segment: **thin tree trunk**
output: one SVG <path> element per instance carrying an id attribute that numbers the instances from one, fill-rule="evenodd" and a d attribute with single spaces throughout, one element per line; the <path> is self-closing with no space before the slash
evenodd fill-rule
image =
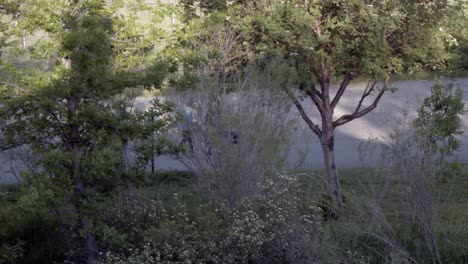
<path id="1" fill-rule="evenodd" d="M 327 180 L 327 193 L 333 201 L 335 207 L 339 208 L 343 206 L 343 197 L 341 191 L 335 162 L 334 141 L 334 131 L 332 130 L 323 133 L 321 140 L 321 144 L 323 152 L 325 172 Z"/>
<path id="2" fill-rule="evenodd" d="M 340 188 L 339 180 L 338 176 L 335 162 L 334 141 L 333 113 L 329 106 L 324 108 L 330 111 L 321 112 L 322 118 L 322 133 L 320 139 L 323 152 L 325 172 L 327 180 L 327 193 L 332 200 L 336 208 L 339 208 L 343 206 L 343 197 Z"/>
<path id="3" fill-rule="evenodd" d="M 339 208 L 343 206 L 343 199 L 340 187 L 335 163 L 334 140 L 333 112 L 332 100 L 330 100 L 330 80 L 327 73 L 320 81 L 322 96 L 322 104 L 319 109 L 322 121 L 322 132 L 319 137 L 320 139 L 324 157 L 324 164 L 327 181 L 327 194 L 331 199 L 335 208 Z"/>
<path id="4" fill-rule="evenodd" d="M 151 137 L 152 157 L 151 155 L 151 177 L 153 177 L 154 179 L 155 173 L 155 141 L 155 137 L 154 132 L 152 132 Z M 150 121 L 152 126 L 154 123 L 154 116 L 151 116 L 151 117 Z"/>
<path id="5" fill-rule="evenodd" d="M 72 172 L 73 194 L 74 207 L 78 216 L 78 231 L 84 230 L 87 232 L 90 225 L 88 220 L 82 210 L 83 195 L 85 190 L 85 185 L 80 173 L 80 163 L 81 159 L 80 140 L 79 125 L 75 123 L 75 119 L 79 100 L 76 96 L 72 96 L 67 99 L 68 116 L 70 132 L 70 140 L 68 148 L 72 156 Z M 98 254 L 97 242 L 92 234 L 87 234 L 85 238 L 81 238 L 82 255 L 79 260 L 79 263 L 93 263 L 97 260 Z"/>

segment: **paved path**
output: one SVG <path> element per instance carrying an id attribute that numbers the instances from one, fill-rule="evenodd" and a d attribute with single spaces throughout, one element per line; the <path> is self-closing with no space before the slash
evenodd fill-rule
<path id="1" fill-rule="evenodd" d="M 394 129 L 394 125 L 397 119 L 402 117 L 403 108 L 408 111 L 408 117 L 412 119 L 416 117 L 416 110 L 423 98 L 430 95 L 432 80 L 420 80 L 416 81 L 394 81 L 391 86 L 398 89 L 395 93 L 388 92 L 384 95 L 376 109 L 365 116 L 337 128 L 335 137 L 336 155 L 336 162 L 338 167 L 356 167 L 371 164 L 363 163 L 359 156 L 358 145 L 368 142 L 369 138 L 385 139 L 386 135 Z M 297 152 L 307 153 L 301 168 L 320 168 L 323 164 L 322 151 L 317 137 L 308 128 L 302 118 L 298 124 L 302 129 L 298 130 L 295 135 L 294 145 L 289 155 L 289 164 L 295 164 L 300 158 Z M 335 111 L 335 119 L 343 114 L 352 112 L 360 98 L 365 87 L 365 83 L 356 83 L 351 85 L 342 98 Z M 463 162 L 468 163 L 468 114 L 461 116 L 464 134 L 459 137 L 461 141 L 460 157 Z M 166 157 L 158 157 L 157 162 L 159 168 L 168 169 L 183 169 L 182 165 L 178 162 Z M 457 83 L 464 92 L 464 103 L 468 109 L 468 78 L 457 79 Z M 312 103 L 303 102 L 307 113 L 311 113 L 312 118 L 318 125 L 320 116 Z M 146 98 L 137 98 L 136 102 L 140 107 L 144 107 L 150 101 Z M 297 116 L 299 112 L 294 108 L 290 115 Z"/>
<path id="2" fill-rule="evenodd" d="M 354 167 L 363 165 L 360 160 L 357 149 L 360 144 L 368 141 L 369 138 L 376 138 L 384 140 L 389 131 L 393 131 L 396 120 L 402 117 L 403 108 L 407 110 L 409 119 L 413 119 L 417 116 L 416 111 L 423 98 L 430 95 L 432 81 L 398 81 L 391 85 L 399 90 L 394 93 L 386 93 L 381 100 L 377 108 L 365 116 L 350 122 L 342 126 L 337 128 L 335 139 L 337 167 Z M 343 114 L 350 113 L 354 110 L 357 101 L 359 100 L 364 88 L 364 84 L 354 84 L 345 94 L 341 100 L 335 111 L 335 119 Z M 304 166 L 308 168 L 322 166 L 321 151 L 319 143 L 316 137 L 311 138 L 310 133 L 298 137 L 299 142 L 307 142 L 305 148 L 309 150 L 309 154 L 305 162 Z M 468 163 L 468 115 L 461 116 L 463 133 L 460 137 L 461 142 L 460 157 L 463 162 Z M 464 92 L 464 103 L 468 108 L 468 79 L 458 79 L 458 83 Z M 314 119 L 318 120 L 318 115 L 315 110 Z M 313 106 L 309 104 L 307 109 L 313 110 Z"/>
<path id="3" fill-rule="evenodd" d="M 361 143 L 366 142 L 370 137 L 383 139 L 393 128 L 394 121 L 400 117 L 403 109 L 407 110 L 410 118 L 414 118 L 416 114 L 416 109 L 423 98 L 429 95 L 432 81 L 426 80 L 417 81 L 399 81 L 392 83 L 392 87 L 398 88 L 398 92 L 385 94 L 377 108 L 368 115 L 337 128 L 335 139 L 337 167 L 355 167 L 365 165 L 360 161 L 358 147 Z M 295 164 L 298 159 L 297 150 L 307 154 L 301 168 L 316 168 L 322 166 L 322 154 L 318 139 L 307 127 L 303 120 L 299 120 L 300 129 L 295 132 L 293 147 L 289 155 L 290 164 Z M 335 111 L 335 118 L 353 111 L 365 87 L 365 83 L 356 83 L 351 85 L 344 95 Z M 468 163 L 468 114 L 461 116 L 464 134 L 460 136 L 461 144 L 460 158 L 463 162 Z M 0 182 L 12 182 L 16 181 L 11 173 L 10 162 L 5 158 L 0 158 L 1 165 L 0 170 Z M 160 157 L 156 159 L 157 169 L 185 169 L 178 161 L 165 157 Z M 311 102 L 304 102 L 305 108 L 315 122 L 319 123 L 319 114 Z M 468 109 L 468 78 L 456 80 L 464 92 L 464 102 Z M 138 97 L 135 102 L 135 107 L 140 109 L 148 106 L 151 98 L 147 97 Z M 289 115 L 298 116 L 297 110 L 293 109 Z"/>

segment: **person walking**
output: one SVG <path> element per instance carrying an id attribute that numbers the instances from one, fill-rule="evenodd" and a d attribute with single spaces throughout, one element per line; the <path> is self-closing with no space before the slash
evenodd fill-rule
<path id="1" fill-rule="evenodd" d="M 187 106 L 184 110 L 184 117 L 182 121 L 182 127 L 181 125 L 182 135 L 182 140 L 179 145 L 184 148 L 184 145 L 188 144 L 188 148 L 191 154 L 192 152 L 193 154 L 193 139 L 192 134 L 193 114 L 193 109 Z"/>

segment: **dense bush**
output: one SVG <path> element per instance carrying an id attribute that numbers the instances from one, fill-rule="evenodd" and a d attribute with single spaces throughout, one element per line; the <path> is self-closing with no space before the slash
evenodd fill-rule
<path id="1" fill-rule="evenodd" d="M 465 248 L 468 235 L 465 230 L 466 214 L 462 213 L 464 205 L 455 203 L 444 191 L 447 202 L 440 204 L 430 179 L 420 177 L 434 176 L 426 163 L 414 163 L 417 148 L 405 148 L 406 144 L 394 143 L 393 154 L 386 152 L 384 166 L 373 169 L 356 170 L 353 175 L 347 175 L 354 170 L 343 170 L 342 177 L 347 178 L 346 207 L 340 214 L 338 219 L 328 218 L 324 211 L 315 205 L 321 205 L 321 189 L 305 191 L 305 183 L 300 176 L 275 175 L 258 186 L 262 194 L 254 199 L 245 199 L 235 206 L 225 203 L 208 203 L 196 190 L 193 185 L 170 180 L 140 188 L 121 188 L 95 206 L 98 213 L 93 220 L 93 231 L 99 243 L 102 263 L 341 263 L 428 263 L 438 256 L 427 245 L 435 242 L 442 263 L 465 263 L 468 259 Z M 50 200 L 46 190 L 4 188 L 0 193 L 0 263 L 60 263 L 73 253 L 73 246 L 69 232 L 61 228 L 67 222 L 57 217 L 45 206 Z M 182 173 L 174 172 L 157 176 L 167 179 L 190 176 Z M 463 187 L 454 190 L 443 182 L 442 190 L 449 188 L 455 193 L 463 193 Z M 393 139 L 407 140 L 400 136 Z M 464 182 L 460 181 L 455 183 L 463 186 Z M 422 202 L 426 202 L 427 207 L 422 207 Z"/>
<path id="2" fill-rule="evenodd" d="M 19 188 L 16 186 L 0 186 L 0 263 L 48 263 L 63 260 L 67 249 L 66 239 L 60 229 L 61 223 L 55 211 L 50 210 L 44 205 L 52 200 L 47 194 L 43 185 L 36 188 Z"/>
<path id="3" fill-rule="evenodd" d="M 162 202 L 148 197 L 123 201 L 119 199 L 104 218 L 115 220 L 107 223 L 108 229 L 119 232 L 117 241 L 130 242 L 124 251 L 109 247 L 107 252 L 103 253 L 103 263 L 311 263 L 331 260 L 327 253 L 329 240 L 324 232 L 320 209 L 314 206 L 303 206 L 299 199 L 299 186 L 295 177 L 279 175 L 261 185 L 262 195 L 256 199 L 243 200 L 238 206 L 199 204 L 197 212 L 190 208 L 176 195 L 173 202 L 178 200 L 173 207 L 164 206 Z"/>
<path id="4" fill-rule="evenodd" d="M 437 80 L 432 87 L 430 96 L 426 97 L 418 109 L 418 116 L 413 123 L 414 128 L 419 137 L 424 140 L 424 144 L 420 144 L 421 149 L 427 153 L 435 157 L 431 159 L 438 165 L 434 168 L 439 180 L 448 180 L 461 173 L 461 164 L 458 160 L 457 153 L 460 148 L 460 140 L 456 137 L 463 134 L 461 128 L 462 124 L 459 116 L 465 113 L 463 99 L 463 90 L 459 87 L 455 87 L 455 83 Z"/>

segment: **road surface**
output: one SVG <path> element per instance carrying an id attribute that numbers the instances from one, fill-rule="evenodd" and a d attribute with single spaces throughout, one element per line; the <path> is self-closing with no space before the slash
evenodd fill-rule
<path id="1" fill-rule="evenodd" d="M 402 110 L 406 110 L 410 119 L 416 117 L 416 110 L 422 99 L 430 94 L 432 80 L 417 80 L 415 81 L 397 81 L 392 83 L 392 87 L 398 89 L 395 93 L 388 92 L 384 95 L 377 108 L 365 116 L 337 128 L 335 137 L 336 155 L 336 163 L 338 167 L 354 167 L 372 165 L 361 161 L 358 146 L 368 141 L 369 138 L 385 139 L 389 132 L 393 130 L 395 121 L 402 116 Z M 295 166 L 303 157 L 297 152 L 306 153 L 300 168 L 318 168 L 322 166 L 322 152 L 318 139 L 307 127 L 303 120 L 298 120 L 299 129 L 294 132 L 292 147 L 288 157 L 291 166 Z M 352 83 L 335 110 L 335 119 L 342 115 L 353 111 L 365 87 L 365 83 Z M 19 163 L 11 163 L 8 157 L 2 156 L 0 160 L 1 164 L 0 171 L 0 182 L 15 182 L 16 178 L 12 171 L 18 172 Z M 468 115 L 461 115 L 463 135 L 458 136 L 461 141 L 460 158 L 462 162 L 468 163 Z M 157 157 L 156 162 L 157 169 L 185 169 L 181 163 L 168 157 Z M 318 112 L 309 100 L 304 100 L 304 106 L 306 111 L 316 123 L 320 125 Z M 468 78 L 456 79 L 458 86 L 464 90 L 464 102 L 468 109 Z M 135 107 L 141 109 L 148 107 L 152 97 L 137 97 L 135 103 Z M 292 118 L 299 115 L 294 107 L 290 114 Z"/>

